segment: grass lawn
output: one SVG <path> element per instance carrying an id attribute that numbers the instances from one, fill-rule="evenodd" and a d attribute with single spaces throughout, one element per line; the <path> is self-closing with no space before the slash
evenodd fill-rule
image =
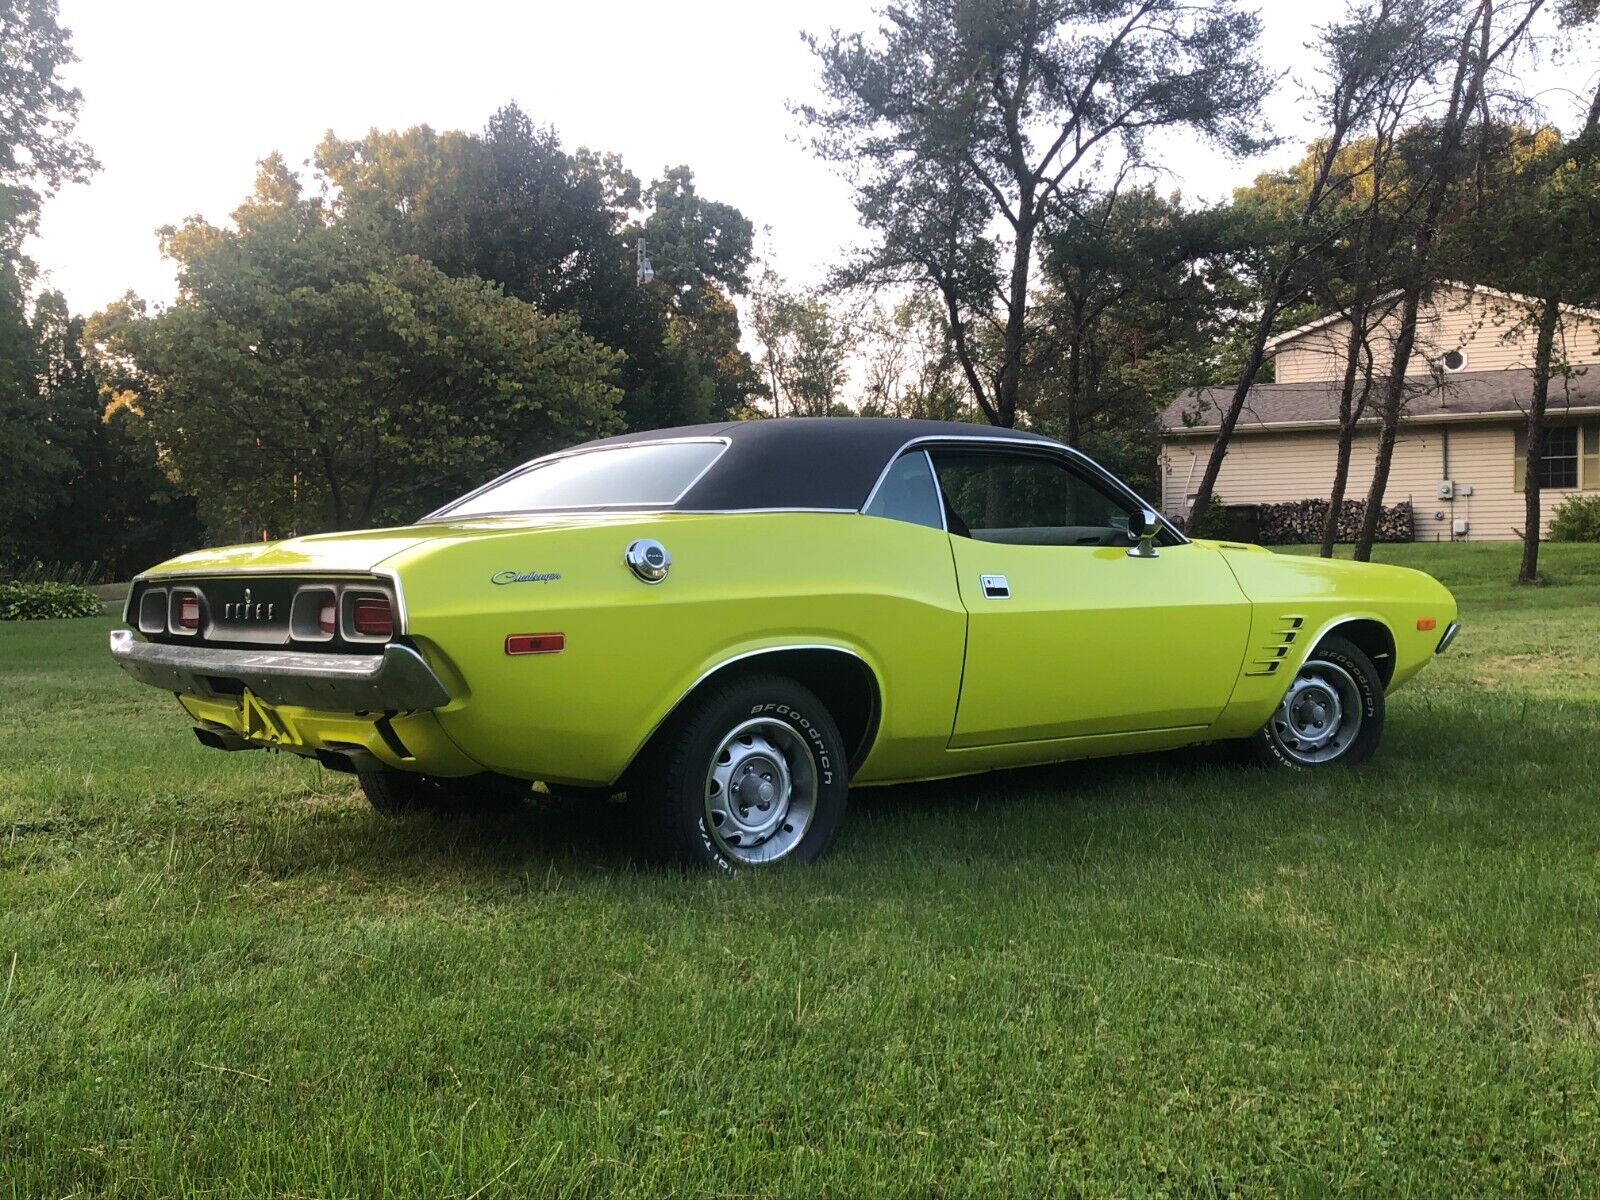
<path id="1" fill-rule="evenodd" d="M 976 1195 L 1593 1194 L 1600 1190 L 1600 547 L 1546 547 L 1551 587 L 1513 589 L 1516 546 L 1383 547 L 1380 557 L 1430 569 L 1458 591 L 1465 630 L 1457 646 L 1390 702 L 1387 743 L 1370 767 L 1302 780 L 1190 751 L 858 794 L 836 853 L 816 869 L 737 879 L 634 871 L 618 847 L 615 815 L 584 821 L 536 811 L 453 823 L 378 820 L 344 778 L 282 756 L 216 754 L 195 744 L 174 701 L 122 678 L 103 649 L 109 618 L 0 627 L 0 1196 L 126 1196 Z"/>

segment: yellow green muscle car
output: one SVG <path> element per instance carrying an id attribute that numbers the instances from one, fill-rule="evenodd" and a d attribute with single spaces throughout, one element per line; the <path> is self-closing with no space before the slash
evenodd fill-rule
<path id="1" fill-rule="evenodd" d="M 949 423 L 845 418 L 762 420 L 641 433 L 595 441 L 524 464 L 410 526 L 205 550 L 168 561 L 136 579 L 110 652 L 135 680 L 173 692 L 210 748 L 291 752 L 353 774 L 383 814 L 516 796 L 538 781 L 555 794 L 601 798 L 623 793 L 647 844 L 678 859 L 732 868 L 818 858 L 838 834 L 849 788 L 1236 738 L 1269 763 L 1300 770 L 1359 764 L 1379 746 L 1387 694 L 1408 680 L 1455 637 L 1456 602 L 1431 576 L 1394 567 L 1276 555 L 1255 546 L 1189 539 L 1082 453 L 1032 433 Z"/>

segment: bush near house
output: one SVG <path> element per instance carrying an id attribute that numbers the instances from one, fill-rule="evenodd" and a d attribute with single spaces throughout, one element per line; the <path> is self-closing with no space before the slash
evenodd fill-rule
<path id="1" fill-rule="evenodd" d="M 1600 542 L 1600 496 L 1572 496 L 1559 505 L 1553 512 L 1549 527 L 1548 537 L 1550 541 L 1567 542 Z"/>
<path id="2" fill-rule="evenodd" d="M 102 612 L 102 603 L 89 588 L 77 584 L 46 582 L 0 582 L 0 621 L 33 620 L 95 616 Z"/>

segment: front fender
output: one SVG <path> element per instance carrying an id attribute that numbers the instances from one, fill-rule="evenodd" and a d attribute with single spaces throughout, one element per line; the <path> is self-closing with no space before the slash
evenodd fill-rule
<path id="1" fill-rule="evenodd" d="M 1399 688 L 1431 660 L 1442 635 L 1457 615 L 1456 601 L 1444 586 L 1424 572 L 1394 566 L 1271 553 L 1263 549 L 1222 543 L 1220 548 L 1253 607 L 1250 642 L 1235 693 L 1213 732 L 1220 737 L 1246 736 L 1267 720 L 1299 668 L 1323 638 L 1357 622 L 1371 622 L 1385 630 L 1392 644 L 1388 691 Z"/>

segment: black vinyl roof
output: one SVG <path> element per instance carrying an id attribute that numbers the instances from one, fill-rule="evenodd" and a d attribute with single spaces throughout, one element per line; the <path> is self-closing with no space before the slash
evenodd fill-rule
<path id="1" fill-rule="evenodd" d="M 677 502 L 676 509 L 694 511 L 733 509 L 806 508 L 856 510 L 862 507 L 881 473 L 900 448 L 915 439 L 943 437 L 1027 444 L 1055 444 L 1032 433 L 977 424 L 891 418 L 807 418 L 802 417 L 727 422 L 638 432 L 586 443 L 575 450 L 693 438 L 726 438 L 729 448 Z"/>

